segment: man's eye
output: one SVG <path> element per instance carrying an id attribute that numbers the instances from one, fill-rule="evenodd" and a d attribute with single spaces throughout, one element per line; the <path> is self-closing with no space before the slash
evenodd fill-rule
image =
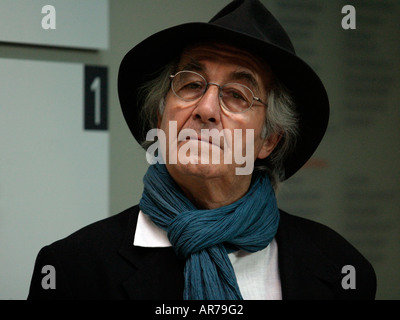
<path id="1" fill-rule="evenodd" d="M 239 99 L 244 100 L 246 99 L 240 94 L 236 92 L 235 92 L 232 94 L 235 99 Z"/>
<path id="2" fill-rule="evenodd" d="M 228 97 L 231 99 L 247 101 L 245 97 L 241 92 L 234 90 L 229 90 L 227 93 Z"/>
<path id="3" fill-rule="evenodd" d="M 203 88 L 205 86 L 202 83 L 198 82 L 193 82 L 186 84 L 183 88 L 183 89 L 194 90 L 199 90 Z"/>

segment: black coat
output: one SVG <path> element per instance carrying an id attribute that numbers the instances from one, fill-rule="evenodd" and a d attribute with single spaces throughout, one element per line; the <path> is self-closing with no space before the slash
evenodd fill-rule
<path id="1" fill-rule="evenodd" d="M 133 246 L 134 233 L 140 207 L 135 206 L 121 213 L 89 225 L 67 237 L 43 248 L 39 253 L 36 261 L 30 288 L 28 299 L 182 299 L 184 283 L 183 274 L 184 260 L 178 259 L 172 248 L 146 248 Z M 324 225 L 291 215 L 281 211 L 280 223 L 276 237 L 278 248 L 278 259 L 283 299 L 374 299 L 376 291 L 376 277 L 372 266 L 357 250 L 338 234 Z M 55 267 L 55 289 L 43 289 L 41 283 L 47 272 L 42 273 L 42 269 L 46 264 Z M 341 273 L 344 265 L 355 266 L 355 289 L 343 289 L 342 280 L 348 273 Z"/>

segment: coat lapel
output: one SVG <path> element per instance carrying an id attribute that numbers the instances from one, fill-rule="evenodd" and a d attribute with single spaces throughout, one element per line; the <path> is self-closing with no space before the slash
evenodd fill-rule
<path id="1" fill-rule="evenodd" d="M 331 261 L 330 261 L 311 239 L 307 235 L 303 229 L 298 227 L 299 219 L 281 211 L 281 220 L 276 237 L 278 245 L 278 251 L 279 267 L 282 291 L 282 297 L 284 300 L 325 299 L 332 299 L 335 291 L 331 289 L 341 280 L 341 270 Z"/>
<path id="2" fill-rule="evenodd" d="M 171 247 L 165 248 L 149 248 L 133 246 L 134 235 L 136 228 L 139 206 L 130 216 L 128 227 L 122 244 L 119 250 L 119 254 L 132 266 L 132 275 L 122 285 L 130 299 L 143 299 L 147 300 L 160 299 L 182 299 L 184 283 L 183 276 L 184 260 L 178 258 Z"/>

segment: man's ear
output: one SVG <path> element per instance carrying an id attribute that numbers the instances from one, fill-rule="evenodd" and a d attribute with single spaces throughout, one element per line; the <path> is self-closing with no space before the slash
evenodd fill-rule
<path id="1" fill-rule="evenodd" d="M 261 149 L 260 150 L 257 156 L 258 159 L 264 159 L 270 155 L 273 151 L 279 142 L 281 140 L 282 136 L 281 134 L 271 134 L 269 137 L 265 138 Z"/>
<path id="2" fill-rule="evenodd" d="M 161 126 L 162 117 L 160 113 L 158 111 L 157 114 L 157 128 L 159 129 Z"/>

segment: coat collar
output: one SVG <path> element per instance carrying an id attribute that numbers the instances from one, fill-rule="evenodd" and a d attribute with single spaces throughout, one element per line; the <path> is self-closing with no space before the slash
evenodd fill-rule
<path id="1" fill-rule="evenodd" d="M 134 246 L 133 244 L 136 225 L 139 211 L 139 206 L 134 206 L 129 216 L 129 220 L 124 238 L 119 249 L 119 253 L 127 262 L 131 264 L 134 270 L 131 277 L 124 282 L 123 286 L 130 299 L 158 299 L 162 300 L 177 299 L 182 299 L 184 282 L 183 274 L 184 264 L 184 260 L 177 259 L 172 247 L 160 248 L 150 248 Z"/>

